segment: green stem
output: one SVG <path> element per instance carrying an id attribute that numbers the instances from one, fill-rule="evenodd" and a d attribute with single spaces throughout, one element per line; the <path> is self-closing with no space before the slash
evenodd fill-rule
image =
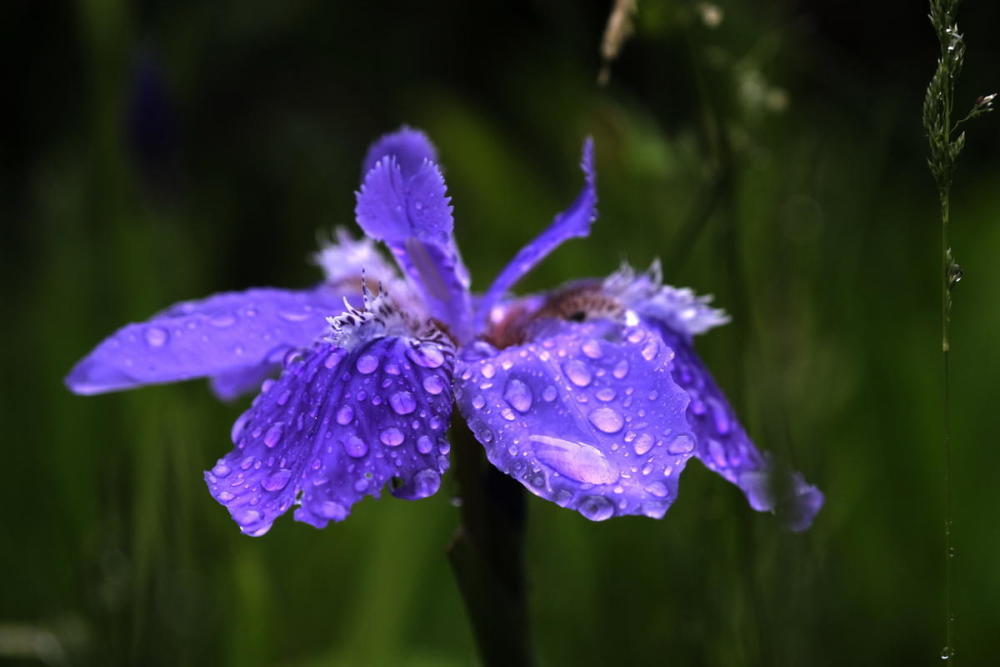
<path id="1" fill-rule="evenodd" d="M 529 623 L 524 558 L 525 500 L 522 486 L 487 463 L 483 449 L 463 423 L 452 430 L 453 471 L 458 487 L 461 522 L 448 549 L 448 557 L 468 614 L 482 663 L 486 667 L 531 666 L 535 664 Z"/>

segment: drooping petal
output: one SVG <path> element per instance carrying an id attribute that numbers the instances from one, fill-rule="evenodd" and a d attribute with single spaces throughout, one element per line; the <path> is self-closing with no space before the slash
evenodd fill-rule
<path id="1" fill-rule="evenodd" d="M 652 329 L 604 320 L 579 324 L 555 321 L 531 342 L 498 351 L 482 342 L 467 350 L 456 371 L 456 396 L 459 408 L 495 466 L 521 482 L 531 492 L 596 521 L 619 515 L 662 517 L 676 497 L 678 477 L 695 446 L 685 413 L 689 398 L 670 375 L 671 351 Z"/>
<path id="2" fill-rule="evenodd" d="M 419 130 L 404 126 L 395 132 L 383 136 L 373 143 L 366 154 L 363 162 L 362 177 L 368 174 L 378 161 L 387 156 L 394 156 L 400 167 L 404 178 L 408 178 L 417 172 L 425 160 L 436 163 L 438 161 L 437 152 L 427 135 Z"/>
<path id="3" fill-rule="evenodd" d="M 349 350 L 327 341 L 316 345 L 303 358 L 289 360 L 280 379 L 266 382 L 251 408 L 235 422 L 232 435 L 235 448 L 204 475 L 212 496 L 227 508 L 244 533 L 257 536 L 266 533 L 275 519 L 297 503 L 295 518 L 319 528 L 347 517 L 353 504 L 368 494 L 378 498 L 384 485 L 393 482 L 392 494 L 412 500 L 434 494 L 448 465 L 446 432 L 451 408 L 450 385 L 454 354 L 449 346 L 434 341 L 396 336 L 386 336 L 359 342 Z"/>
<path id="4" fill-rule="evenodd" d="M 664 321 L 649 321 L 658 329 L 665 343 L 674 350 L 673 379 L 687 392 L 691 399 L 687 409 L 688 419 L 696 436 L 695 454 L 707 467 L 738 486 L 745 494 L 751 507 L 758 511 L 775 511 L 794 532 L 807 529 L 823 504 L 823 494 L 814 486 L 807 484 L 800 473 L 783 471 L 773 464 L 769 455 L 758 450 L 749 438 L 731 406 L 694 349 L 687 331 L 677 331 Z"/>
<path id="5" fill-rule="evenodd" d="M 311 290 L 296 291 L 265 288 L 220 294 L 201 300 L 180 303 L 144 322 L 127 325 L 105 340 L 74 367 L 66 379 L 67 386 L 78 394 L 93 394 L 132 388 L 138 386 L 234 373 L 263 364 L 280 362 L 285 352 L 294 347 L 308 346 L 326 331 L 326 317 L 342 310 L 342 294 L 324 287 Z"/>
<path id="6" fill-rule="evenodd" d="M 366 175 L 357 197 L 356 214 L 358 223 L 368 235 L 386 243 L 402 268 L 421 292 L 431 315 L 448 325 L 461 341 L 467 337 L 469 310 L 469 276 L 460 256 L 452 234 L 454 222 L 443 176 L 435 163 L 425 160 L 408 176 L 394 154 L 379 160 Z"/>
<path id="7" fill-rule="evenodd" d="M 477 305 L 475 324 L 481 329 L 485 326 L 491 310 L 505 294 L 524 276 L 549 254 L 565 241 L 575 237 L 586 237 L 597 214 L 596 174 L 593 155 L 593 142 L 589 138 L 584 143 L 581 164 L 585 180 L 583 188 L 569 208 L 557 215 L 551 224 L 538 237 L 522 248 L 501 272 Z"/>

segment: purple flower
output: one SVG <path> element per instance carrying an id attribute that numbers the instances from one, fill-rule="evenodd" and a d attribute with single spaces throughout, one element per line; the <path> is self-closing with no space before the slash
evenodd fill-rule
<path id="1" fill-rule="evenodd" d="M 620 515 L 663 516 L 677 496 L 679 476 L 691 456 L 739 487 L 755 510 L 779 511 L 793 530 L 806 529 L 823 502 L 823 494 L 796 473 L 786 473 L 754 446 L 693 347 L 693 337 L 727 321 L 726 316 L 689 290 L 663 286 L 658 265 L 641 274 L 626 266 L 606 279 L 584 279 L 541 294 L 515 298 L 509 289 L 567 238 L 586 236 L 597 212 L 592 142 L 583 145 L 584 185 L 575 201 L 513 259 L 482 296 L 470 294 L 468 274 L 454 241 L 452 209 L 433 146 L 422 132 L 404 128 L 377 141 L 366 155 L 356 209 L 357 221 L 368 237 L 357 240 L 342 232 L 315 257 L 327 278 L 314 288 L 298 291 L 261 288 L 178 304 L 143 323 L 127 325 L 102 343 L 73 369 L 66 382 L 74 392 L 88 394 L 207 376 L 218 396 L 229 399 L 260 384 L 260 393 L 231 429 L 234 448 L 204 475 L 212 496 L 227 508 L 245 534 L 263 535 L 278 516 L 295 506 L 295 519 L 320 527 L 347 517 L 353 504 L 367 495 L 378 496 L 388 482 L 394 496 L 416 500 L 436 493 L 449 464 L 447 432 L 454 403 L 496 467 L 521 482 L 530 492 L 597 521 Z M 401 270 L 400 274 L 376 251 L 374 241 L 384 242 Z"/>

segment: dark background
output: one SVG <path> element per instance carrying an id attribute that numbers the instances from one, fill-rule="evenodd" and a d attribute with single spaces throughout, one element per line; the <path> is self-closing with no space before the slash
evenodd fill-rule
<path id="1" fill-rule="evenodd" d="M 714 294 L 735 320 L 698 343 L 758 444 L 793 462 L 828 498 L 811 531 L 795 536 L 747 508 L 738 490 L 694 464 L 685 472 L 679 499 L 663 521 L 627 517 L 599 525 L 531 497 L 528 555 L 534 628 L 543 665 L 909 665 L 937 663 L 944 643 L 944 474 L 938 218 L 920 121 L 922 94 L 938 50 L 922 2 L 717 1 L 724 20 L 709 28 L 700 2 L 641 0 L 637 28 L 603 89 L 595 85 L 607 2 L 322 2 L 318 0 L 195 2 L 6 2 L 1 23 L 4 128 L 0 170 L 3 385 L 0 478 L 0 659 L 29 664 L 470 665 L 476 662 L 471 635 L 443 553 L 457 520 L 449 483 L 430 501 L 363 501 L 346 522 L 319 532 L 285 518 L 263 539 L 245 538 L 205 490 L 200 473 L 228 449 L 229 425 L 244 405 L 219 405 L 200 382 L 92 398 L 72 397 L 61 384 L 70 365 L 115 328 L 185 298 L 254 285 L 305 286 L 320 276 L 306 261 L 318 234 L 350 222 L 366 143 L 404 122 L 426 129 L 438 144 L 456 209 L 456 233 L 478 290 L 573 196 L 579 184 L 578 149 L 586 133 L 597 140 L 601 218 L 589 239 L 568 244 L 521 285 L 532 290 L 662 257 L 668 282 Z M 989 117 L 971 124 L 953 195 L 953 246 L 967 274 L 954 296 L 953 393 L 956 656 L 961 664 L 992 664 L 1000 648 L 997 397 L 1000 269 L 999 124 Z M 967 0 L 958 17 L 969 46 L 957 112 L 998 87 L 1000 3 Z"/>

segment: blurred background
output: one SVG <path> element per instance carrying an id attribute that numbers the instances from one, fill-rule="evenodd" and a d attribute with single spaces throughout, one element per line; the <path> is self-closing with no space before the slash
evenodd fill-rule
<path id="1" fill-rule="evenodd" d="M 2 63 L 6 116 L 0 164 L 3 308 L 2 482 L 0 486 L 0 663 L 66 665 L 475 665 L 475 646 L 443 552 L 458 521 L 450 483 L 433 499 L 364 501 L 347 521 L 319 532 L 286 516 L 264 539 L 245 538 L 205 490 L 200 473 L 229 449 L 229 426 L 246 404 L 220 405 L 202 381 L 84 399 L 70 395 L 61 379 L 75 361 L 113 330 L 179 300 L 257 285 L 307 286 L 320 278 L 307 260 L 319 235 L 351 222 L 361 159 L 369 141 L 405 122 L 426 129 L 438 145 L 456 210 L 456 233 L 478 290 L 577 193 L 579 143 L 589 133 L 597 142 L 601 218 L 589 239 L 568 243 L 520 286 L 528 291 L 662 257 L 668 282 L 715 294 L 734 322 L 699 339 L 699 348 L 760 446 L 789 461 L 826 492 L 827 504 L 808 533 L 791 535 L 771 516 L 750 511 L 738 490 L 693 462 L 684 474 L 679 499 L 662 522 L 630 517 L 599 524 L 529 497 L 528 565 L 536 644 L 542 665 L 909 665 L 937 663 L 944 644 L 943 476 L 938 213 L 920 122 L 922 97 L 938 51 L 922 2 L 640 0 L 635 32 L 601 88 L 599 46 L 611 3 L 604 1 L 286 2 L 16 1 L 4 4 Z M 967 276 L 955 293 L 953 349 L 956 652 L 960 664 L 990 664 L 1000 648 L 997 399 L 1000 272 L 1000 125 L 989 117 L 970 126 L 953 193 L 953 246 Z M 969 0 L 958 16 L 969 47 L 955 113 L 998 86 L 1000 4 Z"/>

